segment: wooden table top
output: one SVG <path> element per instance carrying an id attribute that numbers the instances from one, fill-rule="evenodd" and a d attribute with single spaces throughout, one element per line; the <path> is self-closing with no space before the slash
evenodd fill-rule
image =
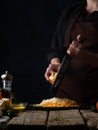
<path id="1" fill-rule="evenodd" d="M 18 116 L 14 117 L 8 122 L 7 126 L 8 130 L 31 130 L 35 129 L 40 130 L 93 130 L 98 129 L 98 113 L 90 110 L 85 110 L 71 109 L 69 110 L 37 110 L 27 110 L 18 114 Z"/>

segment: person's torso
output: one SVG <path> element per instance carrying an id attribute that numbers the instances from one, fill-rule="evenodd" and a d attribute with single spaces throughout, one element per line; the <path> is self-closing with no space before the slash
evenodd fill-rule
<path id="1" fill-rule="evenodd" d="M 94 98 L 98 95 L 98 68 L 95 64 L 98 62 L 93 62 L 93 58 L 91 59 L 92 64 L 88 63 L 88 59 L 87 62 L 84 62 L 83 57 L 82 58 L 77 55 L 76 57 L 71 59 L 70 65 L 66 74 L 65 75 L 58 92 L 57 95 L 63 97 L 67 97 L 72 98 L 80 102 L 86 102 Z M 98 20 L 97 18 L 95 22 L 93 19 L 95 18 L 90 19 L 91 18 L 84 20 L 85 21 L 79 19 L 75 24 L 72 30 L 71 34 L 71 38 L 72 40 L 76 40 L 77 35 L 80 34 L 81 34 L 82 37 L 86 39 L 82 44 L 82 48 L 81 50 L 88 52 L 94 55 L 94 54 L 97 55 L 98 53 Z M 96 14 L 93 14 L 93 18 L 94 16 Z M 98 17 L 98 13 L 97 11 L 97 15 Z M 90 58 L 89 56 L 88 58 Z M 85 55 L 84 56 L 85 58 Z"/>

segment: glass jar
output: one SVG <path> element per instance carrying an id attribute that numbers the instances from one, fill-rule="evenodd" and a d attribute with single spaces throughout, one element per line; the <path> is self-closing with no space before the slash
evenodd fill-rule
<path id="1" fill-rule="evenodd" d="M 5 104 L 5 108 L 7 108 L 11 107 L 12 101 L 12 86 L 11 88 L 13 76 L 12 75 L 7 72 L 9 71 L 6 71 L 5 74 L 1 75 L 2 83 L 3 83 L 2 92 L 2 98 L 4 98 Z"/>

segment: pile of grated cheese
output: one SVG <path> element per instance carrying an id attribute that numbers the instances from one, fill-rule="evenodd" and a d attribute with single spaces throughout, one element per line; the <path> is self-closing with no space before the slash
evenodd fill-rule
<path id="1" fill-rule="evenodd" d="M 78 106 L 77 102 L 73 100 L 65 98 L 61 98 L 53 97 L 53 98 L 41 100 L 43 101 L 39 104 L 36 104 L 36 106 L 47 107 L 74 107 Z"/>

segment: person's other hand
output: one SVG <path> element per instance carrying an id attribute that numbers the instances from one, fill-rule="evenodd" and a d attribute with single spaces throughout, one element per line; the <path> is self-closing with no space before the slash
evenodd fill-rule
<path id="1" fill-rule="evenodd" d="M 76 42 L 75 40 L 73 41 L 72 42 L 69 46 L 68 50 L 67 48 L 67 53 L 72 56 L 77 55 L 79 53 L 82 46 L 81 47 L 81 43 L 78 42 L 81 40 L 81 35 L 78 35 L 77 38 Z"/>

